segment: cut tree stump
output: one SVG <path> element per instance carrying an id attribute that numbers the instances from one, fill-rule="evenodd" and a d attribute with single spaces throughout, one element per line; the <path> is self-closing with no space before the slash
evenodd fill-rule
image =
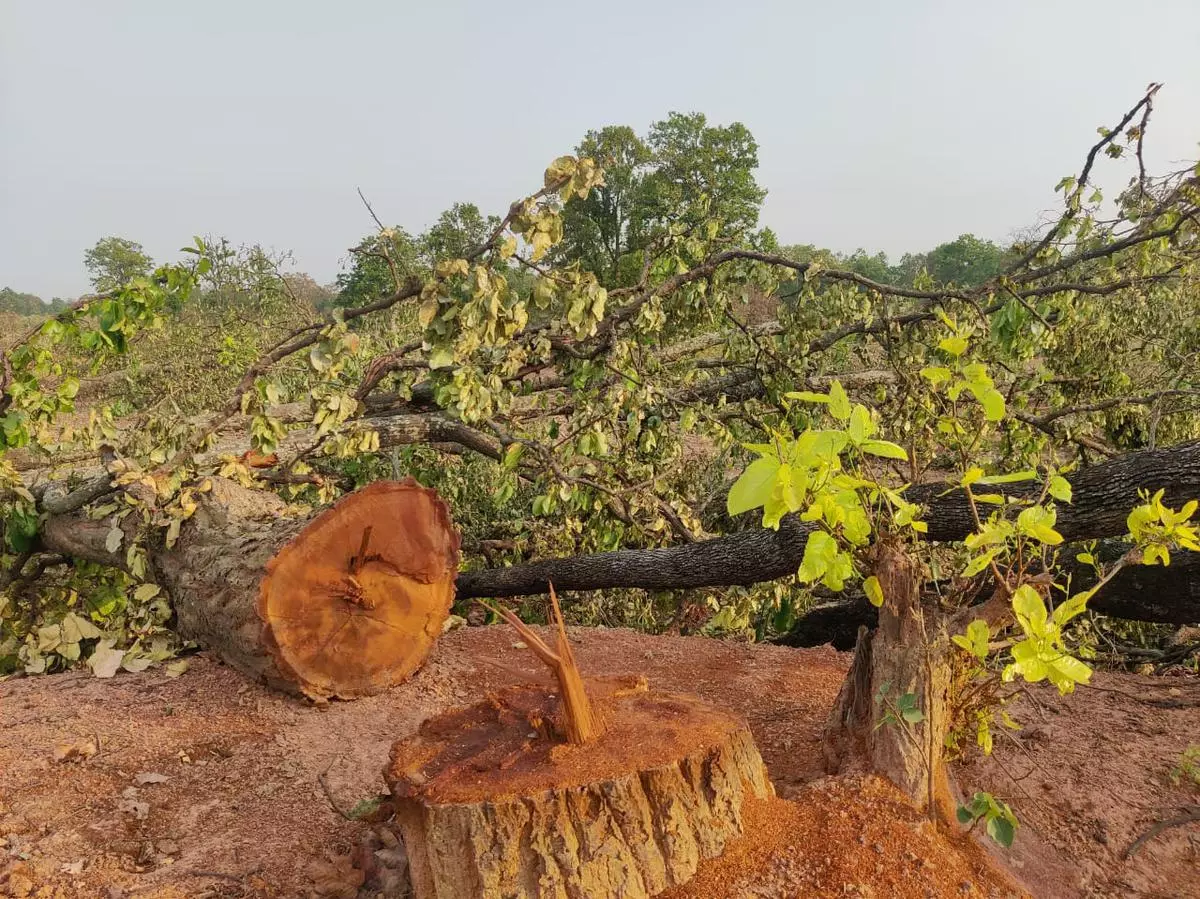
<path id="1" fill-rule="evenodd" d="M 720 855 L 728 841 L 742 833 L 742 805 L 749 797 L 768 798 L 775 794 L 748 727 L 737 718 L 687 696 L 649 692 L 642 678 L 585 681 L 594 708 L 607 727 L 601 736 L 581 746 L 563 742 L 553 722 L 558 709 L 557 695 L 542 687 L 509 687 L 466 709 L 450 712 L 424 722 L 418 733 L 395 744 L 385 776 L 395 800 L 397 816 L 409 859 L 416 899 L 558 897 L 577 899 L 634 899 L 651 896 L 693 877 L 701 860 Z"/>
<path id="2" fill-rule="evenodd" d="M 171 596 L 180 634 L 213 650 L 226 663 L 277 688 L 319 699 L 350 699 L 376 694 L 408 678 L 425 660 L 449 613 L 459 561 L 459 541 L 446 506 L 434 492 L 410 480 L 373 482 L 313 518 L 295 517 L 274 495 L 249 490 L 227 480 L 213 478 L 213 486 L 183 528 L 177 546 L 156 556 L 155 566 Z"/>

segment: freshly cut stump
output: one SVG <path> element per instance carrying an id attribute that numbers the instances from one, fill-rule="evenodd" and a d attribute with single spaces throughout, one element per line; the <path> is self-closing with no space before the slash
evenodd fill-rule
<path id="1" fill-rule="evenodd" d="M 194 516 L 185 524 L 176 547 L 162 555 L 158 567 L 171 596 L 181 634 L 213 650 L 224 662 L 278 689 L 319 699 L 351 699 L 376 694 L 406 679 L 424 662 L 449 613 L 459 561 L 459 538 L 438 495 L 412 480 L 374 482 L 312 518 L 297 516 L 275 496 L 214 477 Z"/>
<path id="2" fill-rule="evenodd" d="M 606 727 L 602 736 L 581 746 L 560 741 L 559 702 L 553 692 L 541 687 L 509 687 L 466 709 L 449 712 L 425 722 L 418 733 L 395 744 L 385 776 L 394 797 L 417 899 L 519 899 L 523 897 L 562 897 L 566 899 L 634 899 L 651 896 L 692 878 L 700 861 L 720 855 L 728 841 L 742 833 L 742 804 L 748 797 L 767 798 L 775 794 L 748 727 L 741 720 L 689 696 L 649 692 L 642 678 L 587 679 L 587 693 Z"/>

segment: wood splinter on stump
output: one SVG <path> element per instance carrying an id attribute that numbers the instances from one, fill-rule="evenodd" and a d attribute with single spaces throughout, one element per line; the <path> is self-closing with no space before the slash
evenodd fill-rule
<path id="1" fill-rule="evenodd" d="M 180 633 L 215 651 L 226 663 L 277 688 L 319 699 L 351 699 L 376 694 L 407 679 L 422 665 L 440 634 L 451 606 L 459 560 L 459 540 L 446 506 L 436 493 L 413 480 L 373 482 L 312 518 L 298 517 L 278 498 L 216 477 L 192 519 L 186 523 L 176 548 L 162 556 L 160 567 L 172 597 Z"/>
<path id="2" fill-rule="evenodd" d="M 478 899 L 540 897 L 615 899 L 648 897 L 692 879 L 701 860 L 720 855 L 728 841 L 742 833 L 743 803 L 775 794 L 746 723 L 691 696 L 650 692 L 643 677 L 581 678 L 571 650 L 556 596 L 551 592 L 557 634 L 555 649 L 506 609 L 500 613 L 517 628 L 528 647 L 554 671 L 559 692 L 536 686 L 508 687 L 488 695 L 482 703 L 427 719 L 416 734 L 394 744 L 386 774 L 407 852 L 416 899 Z"/>

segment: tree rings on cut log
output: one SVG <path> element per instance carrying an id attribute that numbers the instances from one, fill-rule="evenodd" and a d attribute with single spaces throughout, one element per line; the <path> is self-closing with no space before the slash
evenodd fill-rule
<path id="1" fill-rule="evenodd" d="M 559 698 L 543 687 L 512 687 L 488 696 L 484 702 L 429 719 L 415 735 L 395 743 L 385 777 L 393 794 L 417 899 L 520 897 L 586 897 L 590 899 L 634 899 L 651 896 L 693 877 L 701 860 L 720 855 L 728 841 L 741 834 L 743 801 L 775 795 L 750 731 L 741 720 L 689 696 L 648 692 L 642 678 L 587 679 L 587 691 L 606 728 L 600 737 L 580 746 L 555 738 Z"/>
<path id="2" fill-rule="evenodd" d="M 424 662 L 449 613 L 459 561 L 459 540 L 446 506 L 436 493 L 410 480 L 375 482 L 348 496 L 314 519 L 269 562 L 259 590 L 258 613 L 263 622 L 263 641 L 280 667 L 309 697 L 350 699 L 376 694 L 406 679 Z"/>

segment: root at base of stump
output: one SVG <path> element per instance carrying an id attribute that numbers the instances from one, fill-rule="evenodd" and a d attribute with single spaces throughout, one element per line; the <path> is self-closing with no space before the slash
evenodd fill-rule
<path id="1" fill-rule="evenodd" d="M 543 688 L 508 688 L 483 702 L 427 721 L 416 735 L 396 743 L 385 776 L 394 796 L 417 899 L 456 897 L 586 897 L 600 899 L 649 897 L 692 878 L 700 861 L 720 854 L 728 841 L 742 833 L 742 804 L 749 797 L 766 798 L 775 794 L 750 732 L 742 721 L 688 696 L 650 693 L 641 679 L 588 680 L 586 689 L 607 727 L 602 737 L 585 745 L 568 745 L 553 738 L 557 698 Z"/>

